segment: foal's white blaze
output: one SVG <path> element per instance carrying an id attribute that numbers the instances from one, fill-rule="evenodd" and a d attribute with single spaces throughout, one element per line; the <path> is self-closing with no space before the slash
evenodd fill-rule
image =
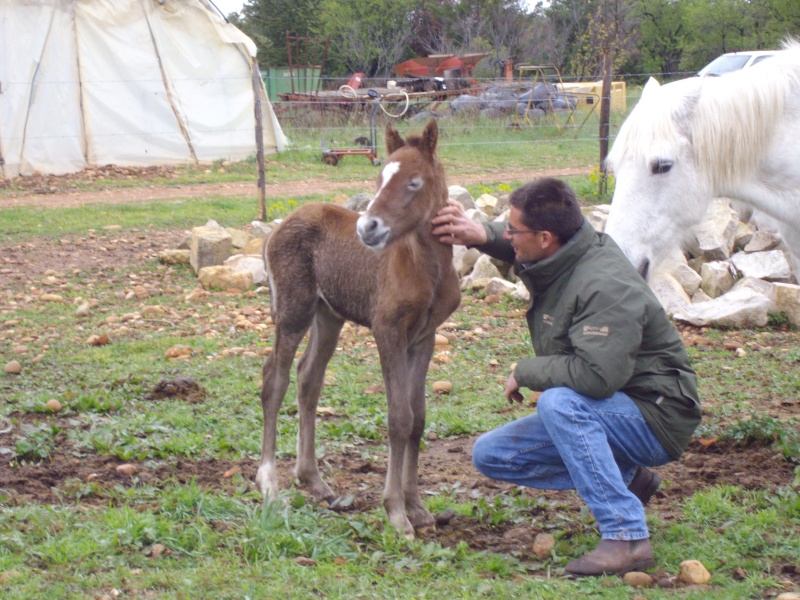
<path id="1" fill-rule="evenodd" d="M 389 236 L 389 228 L 385 226 L 382 219 L 378 217 L 368 217 L 367 215 L 375 202 L 392 179 L 400 171 L 400 163 L 395 160 L 386 164 L 381 174 L 381 184 L 375 196 L 368 206 L 364 215 L 360 216 L 357 222 L 357 233 L 362 242 L 368 246 L 376 250 L 380 250 L 384 247 Z"/>
<path id="2" fill-rule="evenodd" d="M 384 189 L 389 183 L 393 177 L 400 169 L 400 163 L 396 161 L 393 161 L 386 164 L 381 174 L 381 178 L 382 178 L 380 187 L 372 201 L 368 205 L 366 210 L 369 211 L 376 200 Z"/>

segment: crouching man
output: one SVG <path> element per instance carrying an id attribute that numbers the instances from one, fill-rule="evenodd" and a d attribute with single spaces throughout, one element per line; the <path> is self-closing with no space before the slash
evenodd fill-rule
<path id="1" fill-rule="evenodd" d="M 535 413 L 484 434 L 473 445 L 473 463 L 487 477 L 533 488 L 561 490 L 576 489 L 597 520 L 602 540 L 594 550 L 568 563 L 565 571 L 574 576 L 595 576 L 647 569 L 655 565 L 643 508 L 660 485 L 660 478 L 649 469 L 680 458 L 701 418 L 696 378 L 679 336 L 656 297 L 610 237 L 595 231 L 582 215 L 573 190 L 561 180 L 546 178 L 525 185 L 511 193 L 509 222 L 473 223 L 453 200 L 431 221 L 442 243 L 472 246 L 493 257 L 511 263 L 532 296 L 526 316 L 535 356 L 520 358 L 503 392 L 510 402 L 524 400 L 519 388 L 541 391 Z"/>

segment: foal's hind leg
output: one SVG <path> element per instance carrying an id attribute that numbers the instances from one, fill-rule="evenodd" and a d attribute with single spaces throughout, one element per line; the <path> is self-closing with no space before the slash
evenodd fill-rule
<path id="1" fill-rule="evenodd" d="M 287 331 L 279 325 L 276 330 L 273 348 L 263 367 L 263 385 L 261 393 L 261 400 L 263 415 L 263 431 L 261 460 L 256 477 L 256 484 L 263 497 L 273 500 L 277 498 L 279 487 L 276 465 L 276 442 L 278 413 L 290 381 L 290 371 L 297 347 L 305 334 L 305 329 Z"/>
<path id="2" fill-rule="evenodd" d="M 297 399 L 299 415 L 299 425 L 297 449 L 296 474 L 298 481 L 307 488 L 317 502 L 323 501 L 332 502 L 336 497 L 320 475 L 315 454 L 315 430 L 316 412 L 323 384 L 326 367 L 335 350 L 344 320 L 337 316 L 323 303 L 319 303 L 310 331 L 308 345 L 298 365 Z"/>

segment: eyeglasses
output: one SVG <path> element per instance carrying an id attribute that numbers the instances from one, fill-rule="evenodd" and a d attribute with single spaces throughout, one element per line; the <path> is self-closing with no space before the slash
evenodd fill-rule
<path id="1" fill-rule="evenodd" d="M 511 227 L 510 223 L 506 223 L 505 232 L 510 236 L 521 234 L 530 233 L 539 233 L 540 230 L 516 229 Z"/>

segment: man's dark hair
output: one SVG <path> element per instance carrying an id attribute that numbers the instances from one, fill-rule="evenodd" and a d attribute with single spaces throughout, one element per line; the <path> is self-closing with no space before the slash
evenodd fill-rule
<path id="1" fill-rule="evenodd" d="M 510 204 L 521 212 L 521 222 L 531 230 L 548 231 L 555 236 L 561 244 L 566 243 L 582 227 L 584 220 L 574 192 L 570 186 L 563 181 L 553 178 L 542 178 L 519 187 L 511 194 L 509 200 Z"/>

